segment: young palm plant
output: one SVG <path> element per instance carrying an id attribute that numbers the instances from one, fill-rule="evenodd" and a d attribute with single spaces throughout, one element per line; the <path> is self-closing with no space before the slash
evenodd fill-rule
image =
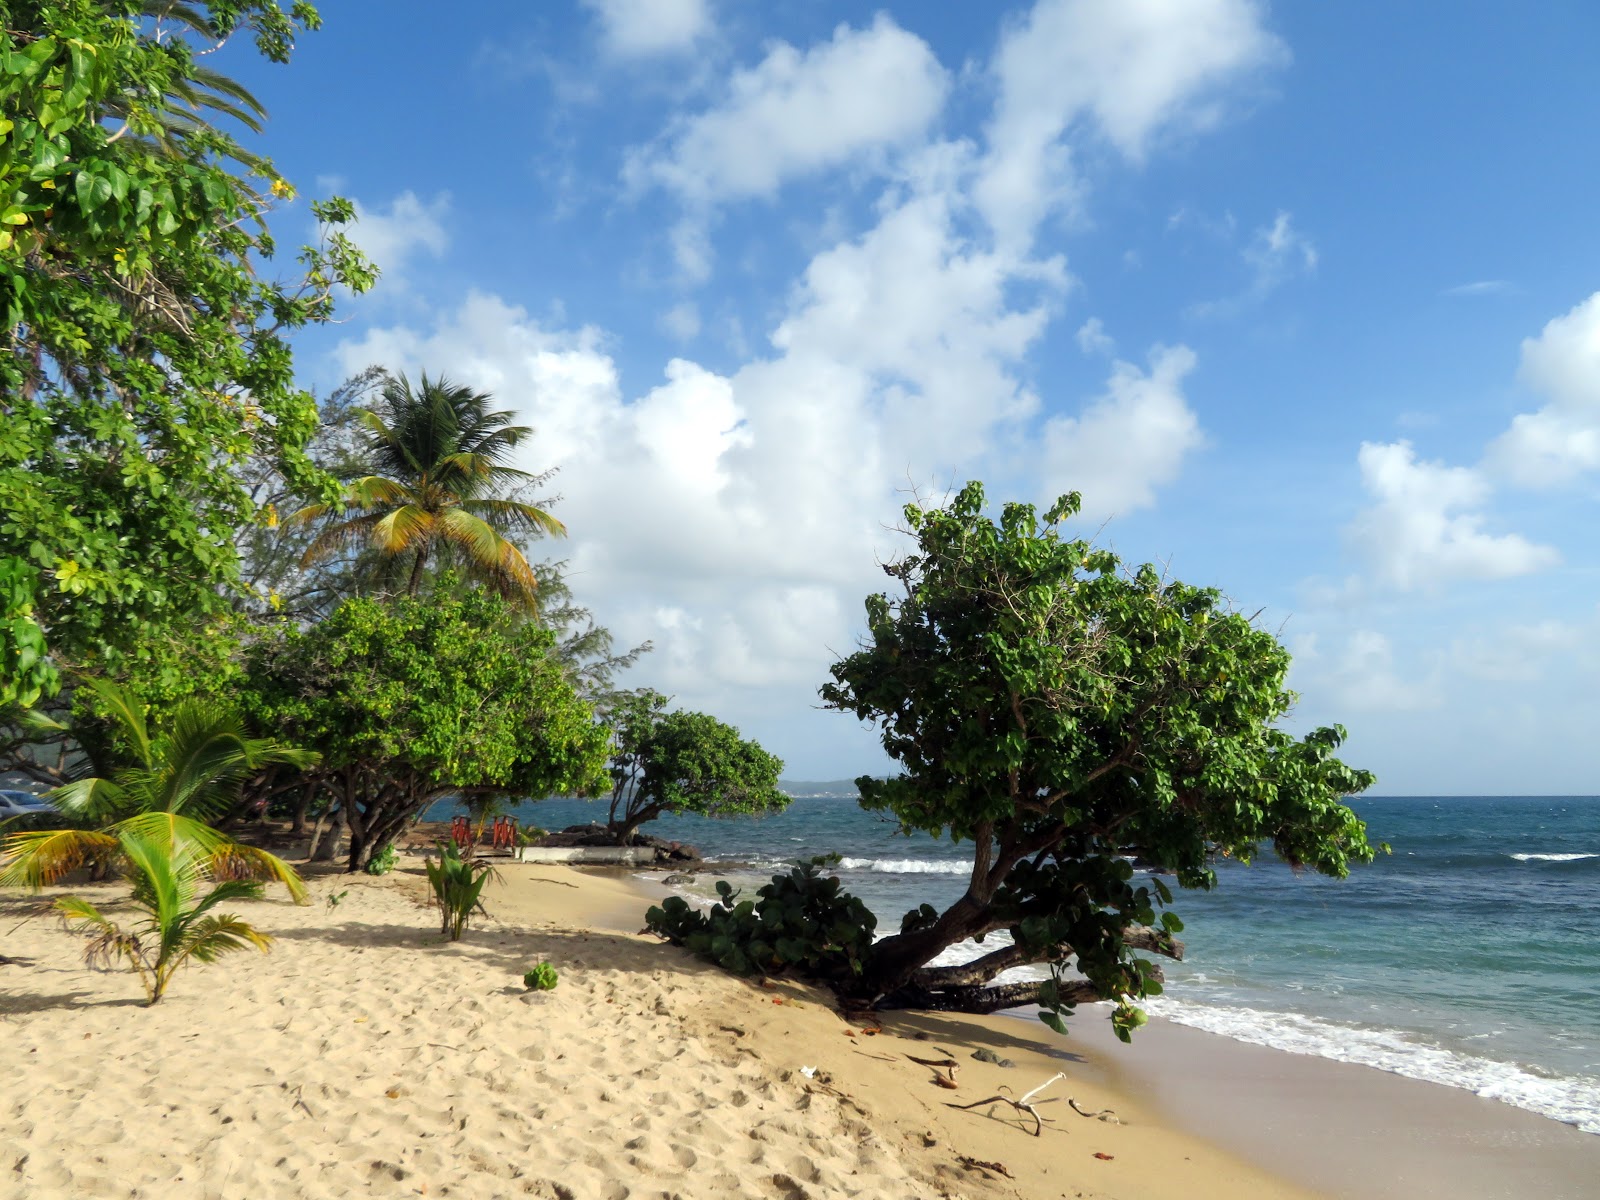
<path id="1" fill-rule="evenodd" d="M 532 605 L 537 583 L 534 572 L 508 533 L 535 532 L 564 537 L 565 527 L 545 510 L 502 494 L 506 488 L 536 483 L 539 477 L 506 464 L 512 450 L 533 433 L 529 427 L 509 425 L 513 412 L 491 410 L 493 396 L 423 375 L 417 389 L 402 375 L 383 387 L 377 405 L 364 416 L 374 473 L 349 482 L 341 505 L 314 504 L 298 511 L 292 521 L 329 521 L 303 556 L 307 567 L 349 548 L 371 548 L 390 561 L 410 565 L 405 591 L 414 596 L 431 560 L 453 560 L 505 596 Z"/>
<path id="2" fill-rule="evenodd" d="M 174 973 L 187 962 L 211 963 L 224 954 L 255 947 L 267 952 L 272 939 L 233 915 L 213 911 L 226 901 L 259 896 L 260 884 L 238 879 L 223 880 L 201 896 L 202 886 L 214 872 L 211 857 L 201 844 L 176 837 L 153 836 L 124 824 L 115 835 L 95 834 L 91 836 L 114 841 L 133 886 L 133 905 L 145 919 L 131 931 L 115 923 L 87 901 L 73 895 L 56 901 L 57 908 L 74 931 L 92 935 L 84 954 L 88 965 L 110 967 L 124 959 L 138 976 L 151 1006 L 161 1000 Z"/>
<path id="3" fill-rule="evenodd" d="M 425 866 L 428 879 L 441 915 L 441 933 L 450 940 L 460 940 L 473 911 L 485 912 L 480 897 L 485 885 L 495 873 L 489 864 L 471 858 L 462 859 L 454 842 L 445 846 L 440 861 L 427 860 Z"/>
<path id="4" fill-rule="evenodd" d="M 132 762 L 104 777 L 83 778 L 46 794 L 64 813 L 96 827 L 13 833 L 4 839 L 0 886 L 25 886 L 36 890 L 89 862 L 125 866 L 137 881 L 138 869 L 128 855 L 128 845 L 162 844 L 195 855 L 208 879 L 229 882 L 282 882 L 297 902 L 305 900 L 305 886 L 291 866 L 269 852 L 237 842 L 210 825 L 233 809 L 246 779 L 275 762 L 300 767 L 314 765 L 318 755 L 248 734 L 237 710 L 215 702 L 191 698 L 176 705 L 169 727 L 152 735 L 145 706 L 124 688 L 103 679 L 85 679 L 81 685 L 90 688 Z"/>

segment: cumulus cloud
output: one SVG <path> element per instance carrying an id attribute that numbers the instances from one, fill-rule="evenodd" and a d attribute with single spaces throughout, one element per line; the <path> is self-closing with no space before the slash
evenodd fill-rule
<path id="1" fill-rule="evenodd" d="M 1367 560 L 1379 584 L 1407 591 L 1456 580 L 1502 579 L 1528 574 L 1554 565 L 1560 558 L 1555 548 L 1535 544 L 1516 534 L 1487 533 L 1482 510 L 1492 491 L 1481 471 L 1418 460 L 1409 441 L 1384 444 L 1362 443 L 1358 458 L 1364 487 L 1377 503 L 1359 515 L 1346 532 L 1358 553 Z"/>
<path id="2" fill-rule="evenodd" d="M 423 256 L 438 258 L 449 246 L 449 234 L 445 223 L 450 210 L 450 195 L 443 191 L 426 202 L 408 189 L 399 195 L 384 209 L 369 208 L 358 201 L 354 202 L 357 220 L 347 231 L 348 236 L 380 268 L 383 288 L 391 293 L 406 287 L 407 268 L 417 258 Z"/>
<path id="3" fill-rule="evenodd" d="M 1535 487 L 1557 486 L 1600 466 L 1600 295 L 1599 291 L 1562 316 L 1550 321 L 1538 336 L 1523 340 L 1519 382 L 1550 401 L 1538 411 L 1516 415 L 1507 431 L 1489 446 L 1488 466 L 1520 485 Z"/>
<path id="4" fill-rule="evenodd" d="M 1045 425 L 1043 443 L 1045 490 L 1051 496 L 1073 490 L 1081 492 L 1085 516 L 1104 517 L 1152 506 L 1157 488 L 1175 480 L 1187 455 L 1205 442 L 1198 418 L 1188 406 L 1182 388 L 1183 380 L 1196 364 L 1195 354 L 1186 346 L 1158 347 L 1152 352 L 1148 372 L 1127 361 L 1116 361 L 1105 391 L 1079 416 L 1052 417 Z"/>
<path id="5" fill-rule="evenodd" d="M 1164 129 L 1202 127 L 1217 120 L 1220 98 L 1230 84 L 1288 58 L 1284 44 L 1264 27 L 1262 6 L 1252 0 L 1039 0 L 1026 17 L 1006 31 L 991 68 L 1000 94 L 988 133 L 990 149 L 977 197 L 985 216 L 1002 240 L 1026 240 L 1048 211 L 1071 203 L 1078 193 L 1068 135 L 1080 126 L 1134 160 L 1143 158 L 1152 139 Z"/>
<path id="6" fill-rule="evenodd" d="M 616 57 L 632 59 L 686 51 L 712 29 L 712 14 L 708 0 L 583 0 L 600 22 L 603 43 L 607 51 Z"/>
<path id="7" fill-rule="evenodd" d="M 721 103 L 675 122 L 657 143 L 632 155 L 624 177 L 634 188 L 663 187 L 696 207 L 738 198 L 773 196 L 786 181 L 919 139 L 942 109 L 948 85 L 948 75 L 926 43 L 882 14 L 865 30 L 840 24 L 831 40 L 802 51 L 783 41 L 772 46 L 760 64 L 733 74 Z"/>

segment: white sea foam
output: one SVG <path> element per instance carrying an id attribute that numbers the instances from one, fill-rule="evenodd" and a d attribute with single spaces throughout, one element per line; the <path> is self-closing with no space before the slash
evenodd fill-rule
<path id="1" fill-rule="evenodd" d="M 1370 1066 L 1419 1080 L 1457 1087 L 1577 1126 L 1588 1133 L 1600 1133 L 1600 1078 L 1539 1076 L 1517 1065 L 1459 1053 L 1417 1041 L 1393 1030 L 1339 1025 L 1303 1015 L 1217 1005 L 1192 1003 L 1166 996 L 1145 1002 L 1150 1012 L 1177 1023 L 1280 1050 Z"/>
<path id="2" fill-rule="evenodd" d="M 1513 853 L 1508 856 L 1517 861 L 1538 861 L 1561 862 L 1576 861 L 1600 857 L 1600 853 Z"/>
<path id="3" fill-rule="evenodd" d="M 969 862 L 946 860 L 902 859 L 873 859 L 844 857 L 839 864 L 842 869 L 863 870 L 888 874 L 941 874 L 964 875 L 970 874 L 973 865 Z"/>

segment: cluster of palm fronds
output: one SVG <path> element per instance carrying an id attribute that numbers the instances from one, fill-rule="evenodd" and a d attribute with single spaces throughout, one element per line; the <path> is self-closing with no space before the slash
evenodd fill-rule
<path id="1" fill-rule="evenodd" d="M 174 971 L 188 961 L 209 962 L 222 954 L 252 946 L 265 949 L 270 939 L 236 917 L 213 911 L 222 903 L 259 894 L 262 882 L 281 882 L 298 902 L 305 899 L 305 885 L 286 862 L 264 850 L 235 841 L 209 824 L 233 808 L 243 782 L 269 764 L 311 765 L 316 756 L 269 739 L 250 737 L 236 710 L 194 698 L 178 704 L 163 730 L 151 731 L 146 707 L 128 691 L 104 679 L 88 679 L 82 684 L 92 691 L 126 764 L 108 776 L 79 779 L 47 794 L 65 815 L 88 827 L 15 832 L 4 838 L 0 885 L 39 889 L 86 865 L 122 874 L 132 885 L 132 905 L 142 916 L 137 928 L 125 930 L 80 897 L 64 897 L 55 905 L 73 926 L 92 935 L 86 956 L 91 965 L 125 959 L 140 977 L 150 1003 L 160 1000 Z M 37 727 L 66 732 L 58 723 L 37 714 L 29 719 Z"/>

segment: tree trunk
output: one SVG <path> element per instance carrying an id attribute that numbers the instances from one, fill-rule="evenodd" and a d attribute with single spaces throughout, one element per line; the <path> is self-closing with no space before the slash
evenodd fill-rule
<path id="1" fill-rule="evenodd" d="M 305 835 L 305 825 L 310 803 L 317 786 L 314 782 L 299 789 L 293 804 L 292 815 L 291 835 L 296 837 Z"/>
<path id="2" fill-rule="evenodd" d="M 978 1014 L 989 1014 L 1001 1009 L 1040 1003 L 1044 980 L 982 987 L 954 987 L 931 989 L 908 985 L 882 998 L 876 1007 L 882 1009 L 911 1009 Z M 1059 994 L 1063 1002 L 1082 1003 L 1093 1002 L 1104 998 L 1088 980 L 1061 984 Z"/>
<path id="3" fill-rule="evenodd" d="M 307 854 L 309 860 L 319 862 L 331 862 L 337 857 L 340 838 L 340 823 L 333 819 L 339 815 L 339 806 L 336 802 L 326 811 L 317 818 L 310 841 Z"/>
<path id="4" fill-rule="evenodd" d="M 641 825 L 660 816 L 663 810 L 658 806 L 651 805 L 637 811 L 630 809 L 625 812 L 624 819 L 620 825 L 613 821 L 607 829 L 616 839 L 615 845 L 628 846 L 633 844 L 637 829 Z"/>

